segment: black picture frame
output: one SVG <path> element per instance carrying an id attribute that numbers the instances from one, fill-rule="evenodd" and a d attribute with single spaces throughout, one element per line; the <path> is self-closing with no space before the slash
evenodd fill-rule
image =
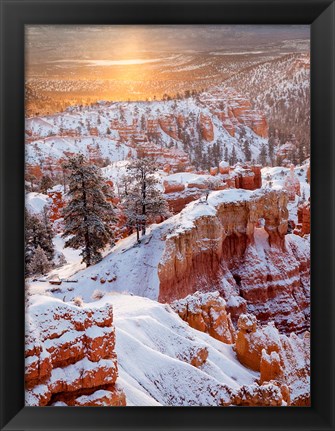
<path id="1" fill-rule="evenodd" d="M 334 179 L 334 119 L 335 1 L 323 0 L 217 0 L 147 1 L 71 0 L 65 1 L 1 0 L 1 225 L 0 266 L 1 286 L 1 429 L 6 430 L 186 430 L 316 430 L 334 430 L 334 317 L 335 313 L 334 300 Z M 311 161 L 312 225 L 311 249 L 312 257 L 311 293 L 312 299 L 312 383 L 311 388 L 312 406 L 302 408 L 206 408 L 192 407 L 72 408 L 24 407 L 24 156 L 24 24 L 152 24 L 311 24 L 311 131 L 312 153 Z"/>

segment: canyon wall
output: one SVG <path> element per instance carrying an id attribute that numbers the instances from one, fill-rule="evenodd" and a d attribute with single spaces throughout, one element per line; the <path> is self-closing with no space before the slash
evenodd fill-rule
<path id="1" fill-rule="evenodd" d="M 73 406 L 119 406 L 126 405 L 125 395 L 116 382 L 118 374 L 117 359 L 115 352 L 115 333 L 113 325 L 113 310 L 111 304 L 100 308 L 82 308 L 54 298 L 37 295 L 28 300 L 26 313 L 25 370 L 26 404 L 32 406 L 66 405 Z"/>
<path id="2" fill-rule="evenodd" d="M 246 309 L 264 323 L 272 319 L 281 330 L 301 332 L 309 326 L 309 269 L 310 265 L 308 248 L 303 239 L 295 235 L 286 235 L 288 215 L 287 206 L 287 195 L 284 191 L 266 190 L 251 192 L 243 190 L 227 190 L 225 191 L 212 193 L 207 202 L 195 202 L 190 212 L 189 207 L 180 214 L 181 227 L 166 237 L 165 249 L 158 267 L 158 274 L 160 282 L 159 301 L 170 302 L 184 297 L 197 291 L 209 291 L 218 290 L 227 301 L 227 308 L 235 322 L 241 312 Z M 196 213 L 192 220 L 184 220 L 187 216 L 187 209 L 189 214 Z"/>

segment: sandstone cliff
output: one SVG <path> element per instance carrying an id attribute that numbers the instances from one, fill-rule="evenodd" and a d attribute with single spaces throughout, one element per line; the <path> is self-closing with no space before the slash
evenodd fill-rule
<path id="1" fill-rule="evenodd" d="M 281 330 L 301 332 L 309 326 L 309 256 L 308 249 L 304 241 L 295 235 L 285 235 L 287 231 L 287 195 L 281 191 L 269 191 L 249 192 L 242 190 L 228 190 L 211 194 L 207 202 L 197 202 L 179 215 L 180 226 L 166 237 L 165 248 L 158 266 L 159 285 L 159 301 L 169 302 L 186 296 L 198 290 L 203 291 L 219 290 L 228 303 L 228 309 L 234 321 L 242 310 L 245 302 L 246 308 L 262 321 L 274 320 Z"/>

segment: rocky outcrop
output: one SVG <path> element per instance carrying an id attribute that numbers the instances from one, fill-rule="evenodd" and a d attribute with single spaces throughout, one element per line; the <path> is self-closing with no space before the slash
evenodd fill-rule
<path id="1" fill-rule="evenodd" d="M 35 295 L 29 299 L 26 314 L 25 373 L 26 395 L 26 405 L 33 406 L 46 406 L 51 405 L 55 402 L 63 402 L 68 405 L 125 405 L 125 397 L 122 391 L 116 384 L 118 372 L 115 350 L 115 336 L 113 324 L 113 312 L 111 304 L 101 307 L 83 308 L 49 297 Z"/>
<path id="2" fill-rule="evenodd" d="M 286 402 L 287 398 L 287 393 L 286 388 L 280 385 L 277 381 L 273 381 L 260 385 L 256 383 L 251 385 L 244 385 L 239 388 L 234 394 L 232 398 L 231 404 L 238 406 L 263 407 L 278 407 L 283 405 L 283 402 Z"/>
<path id="3" fill-rule="evenodd" d="M 61 218 L 62 218 L 62 210 L 64 206 L 63 191 L 63 187 L 61 186 L 56 186 L 51 189 L 48 190 L 47 193 L 51 201 L 50 209 L 49 212 L 49 216 L 52 223 Z"/>
<path id="4" fill-rule="evenodd" d="M 220 296 L 219 292 L 203 293 L 197 292 L 193 295 L 189 295 L 183 299 L 175 301 L 171 304 L 173 310 L 177 312 L 181 318 L 185 321 L 193 328 L 206 333 L 219 340 L 228 344 L 232 344 L 235 339 L 235 330 L 229 313 L 227 313 L 225 300 Z"/>
<path id="5" fill-rule="evenodd" d="M 294 170 L 294 165 L 291 165 L 289 174 L 286 178 L 284 184 L 284 190 L 286 190 L 288 194 L 289 200 L 294 202 L 296 197 L 296 195 L 300 196 L 300 182 L 297 176 L 295 175 Z"/>
<path id="6" fill-rule="evenodd" d="M 274 320 L 281 331 L 303 332 L 309 325 L 309 269 L 310 265 L 308 247 L 304 240 L 295 235 L 286 235 L 288 214 L 286 193 L 282 191 L 268 190 L 249 192 L 242 190 L 227 190 L 214 193 L 209 197 L 208 202 L 197 202 L 180 214 L 180 227 L 166 237 L 165 249 L 158 267 L 158 274 L 160 282 L 159 300 L 163 302 L 171 302 L 198 291 L 211 291 L 218 290 L 227 301 L 227 308 L 234 322 L 245 308 L 263 322 Z"/>
<path id="7" fill-rule="evenodd" d="M 214 129 L 212 121 L 210 117 L 201 113 L 200 116 L 199 120 L 199 124 L 201 135 L 201 136 L 205 141 L 209 142 L 213 141 L 214 137 Z"/>
<path id="8" fill-rule="evenodd" d="M 254 316 L 244 314 L 239 317 L 238 324 L 238 329 L 235 347 L 236 353 L 239 360 L 242 364 L 256 371 L 260 371 L 260 384 L 263 385 L 275 380 L 282 389 L 282 393 L 285 400 L 289 405 L 300 406 L 306 406 L 310 405 L 310 341 L 309 332 L 306 332 L 300 337 L 293 333 L 288 336 L 280 334 L 272 322 L 263 327 L 258 326 Z"/>
<path id="9" fill-rule="evenodd" d="M 303 236 L 306 235 L 310 234 L 310 200 L 299 205 L 297 210 L 298 222 L 298 223 L 295 230 L 294 231 L 295 234 Z"/>
<path id="10" fill-rule="evenodd" d="M 254 230 L 260 218 L 264 218 L 265 224 L 264 228 L 268 232 L 270 245 L 284 250 L 285 237 L 288 213 L 286 207 L 287 199 L 284 192 L 276 191 L 248 192 L 243 190 L 228 190 L 212 194 L 207 203 L 201 202 L 194 203 L 194 210 L 197 215 L 193 221 L 192 227 L 181 229 L 167 237 L 164 255 L 158 269 L 160 281 L 160 301 L 169 301 L 180 298 L 198 290 L 203 290 L 207 287 L 215 285 L 221 285 L 221 280 L 234 260 L 242 258 L 249 244 L 254 244 Z M 188 217 L 189 207 L 185 212 L 185 217 Z"/>
<path id="11" fill-rule="evenodd" d="M 222 190 L 227 188 L 226 182 L 221 178 L 208 175 L 199 175 L 185 172 L 180 174 L 174 174 L 165 178 L 163 182 L 164 196 L 169 206 L 170 211 L 173 213 L 179 213 L 187 204 L 204 196 L 211 190 Z"/>

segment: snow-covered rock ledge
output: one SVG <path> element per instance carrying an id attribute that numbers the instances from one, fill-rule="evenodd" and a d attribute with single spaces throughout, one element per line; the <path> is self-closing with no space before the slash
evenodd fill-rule
<path id="1" fill-rule="evenodd" d="M 29 297 L 26 312 L 25 372 L 26 390 L 26 404 L 30 406 L 40 406 L 51 405 L 55 402 L 62 402 L 67 405 L 125 405 L 125 396 L 121 389 L 115 385 L 118 374 L 117 361 L 115 350 L 115 332 L 113 324 L 113 310 L 112 305 L 108 304 L 98 308 L 94 303 L 87 306 L 79 307 L 48 296 L 34 295 Z M 105 390 L 99 404 L 99 394 L 93 395 L 100 390 Z M 87 403 L 83 404 L 85 394 Z"/>

